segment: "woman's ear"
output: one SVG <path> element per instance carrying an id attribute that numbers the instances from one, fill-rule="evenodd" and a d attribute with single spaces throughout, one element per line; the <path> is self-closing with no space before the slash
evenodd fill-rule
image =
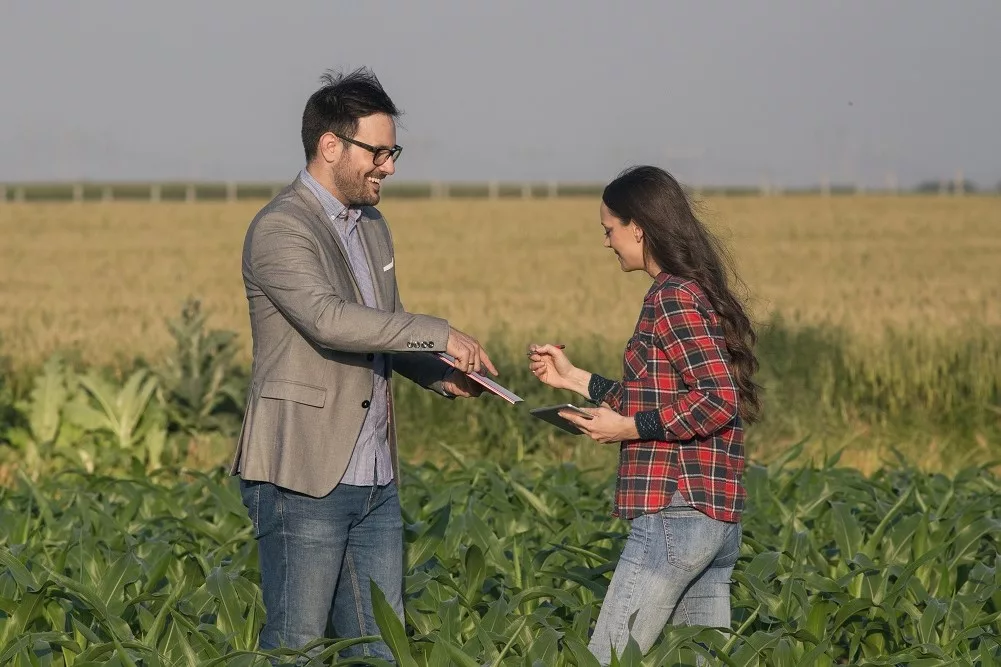
<path id="1" fill-rule="evenodd" d="M 640 243 L 643 239 L 644 235 L 643 233 L 643 229 L 637 225 L 633 221 L 631 224 L 634 238 L 637 243 Z"/>

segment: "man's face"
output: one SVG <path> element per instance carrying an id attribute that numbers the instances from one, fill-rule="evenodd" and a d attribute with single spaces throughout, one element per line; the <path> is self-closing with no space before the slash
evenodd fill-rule
<path id="1" fill-rule="evenodd" d="M 321 147 L 330 137 L 335 141 L 330 158 L 330 166 L 335 195 L 346 207 L 375 206 L 380 200 L 381 181 L 386 177 L 395 173 L 395 163 L 391 157 L 378 166 L 374 164 L 374 154 L 368 150 L 354 144 L 346 143 L 331 135 L 325 135 L 321 140 Z M 376 148 L 392 148 L 396 143 L 396 130 L 394 120 L 386 114 L 378 113 L 359 119 L 357 132 L 352 139 Z"/>

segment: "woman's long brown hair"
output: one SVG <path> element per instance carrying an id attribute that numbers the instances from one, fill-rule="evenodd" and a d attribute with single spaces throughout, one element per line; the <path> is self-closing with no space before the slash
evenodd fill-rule
<path id="1" fill-rule="evenodd" d="M 626 169 L 604 189 L 602 199 L 612 214 L 626 225 L 631 221 L 644 231 L 644 251 L 662 270 L 679 277 L 695 281 L 707 296 L 720 321 L 739 393 L 739 413 L 745 423 L 753 423 L 759 419 L 761 410 L 760 388 L 753 379 L 759 365 L 753 351 L 757 338 L 745 308 L 730 287 L 730 274 L 736 275 L 732 268 L 732 261 L 724 246 L 697 218 L 682 186 L 665 170 L 651 166 L 639 166 Z"/>

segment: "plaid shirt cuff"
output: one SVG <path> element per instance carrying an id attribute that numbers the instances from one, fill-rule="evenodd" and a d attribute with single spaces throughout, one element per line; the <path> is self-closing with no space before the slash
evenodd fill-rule
<path id="1" fill-rule="evenodd" d="M 663 441 L 667 438 L 665 429 L 661 421 L 657 410 L 643 411 L 637 412 L 634 417 L 639 439 L 647 441 L 652 440 Z"/>
<path id="2" fill-rule="evenodd" d="M 592 402 L 599 404 L 609 391 L 613 388 L 616 383 L 595 373 L 592 373 L 588 388 L 589 397 Z"/>

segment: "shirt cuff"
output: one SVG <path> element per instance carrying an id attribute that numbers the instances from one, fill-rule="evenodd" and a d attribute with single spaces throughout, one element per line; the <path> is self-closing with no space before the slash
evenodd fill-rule
<path id="1" fill-rule="evenodd" d="M 610 389 L 614 386 L 614 382 L 595 373 L 593 373 L 589 382 L 588 389 L 590 400 L 596 403 L 600 403 Z"/>
<path id="2" fill-rule="evenodd" d="M 657 410 L 643 411 L 637 412 L 634 417 L 639 439 L 645 441 L 654 440 L 661 441 L 666 440 L 666 433 Z"/>
<path id="3" fill-rule="evenodd" d="M 443 397 L 450 399 L 455 399 L 456 396 L 443 387 L 445 381 L 454 370 L 453 367 L 443 363 L 447 367 L 441 379 L 437 383 L 439 392 Z"/>

